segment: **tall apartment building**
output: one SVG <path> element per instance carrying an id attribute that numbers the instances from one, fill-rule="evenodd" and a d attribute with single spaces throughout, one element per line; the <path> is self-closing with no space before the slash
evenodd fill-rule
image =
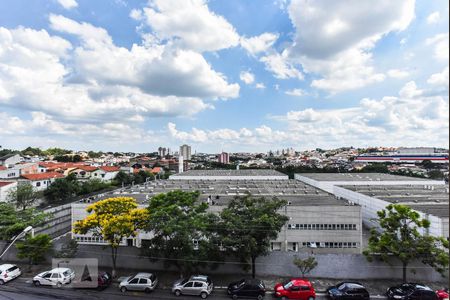
<path id="1" fill-rule="evenodd" d="M 229 154 L 225 152 L 222 152 L 220 155 L 219 153 L 218 162 L 224 164 L 229 164 Z"/>
<path id="2" fill-rule="evenodd" d="M 180 145 L 180 150 L 179 155 L 182 156 L 184 160 L 191 160 L 191 146 L 185 144 L 181 146 Z"/>

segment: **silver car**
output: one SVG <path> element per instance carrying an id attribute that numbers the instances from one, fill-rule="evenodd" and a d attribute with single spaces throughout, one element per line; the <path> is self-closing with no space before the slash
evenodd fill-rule
<path id="1" fill-rule="evenodd" d="M 120 292 L 133 291 L 143 291 L 148 293 L 154 290 L 158 284 L 158 280 L 155 274 L 149 273 L 145 273 L 141 272 L 133 276 L 127 277 L 120 282 L 119 286 Z"/>
<path id="2" fill-rule="evenodd" d="M 213 284 L 209 277 L 204 275 L 195 275 L 197 276 L 192 276 L 188 279 L 181 279 L 175 282 L 172 288 L 172 292 L 177 296 L 184 295 L 195 295 L 199 296 L 204 299 L 210 295 L 213 290 Z"/>

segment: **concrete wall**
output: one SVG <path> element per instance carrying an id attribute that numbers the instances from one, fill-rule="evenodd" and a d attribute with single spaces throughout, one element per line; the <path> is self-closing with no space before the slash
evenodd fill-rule
<path id="1" fill-rule="evenodd" d="M 368 262 L 364 256 L 360 254 L 314 254 L 315 257 L 318 262 L 317 268 L 311 272 L 310 277 L 323 278 L 348 279 L 402 279 L 402 274 L 401 264 L 393 260 L 393 267 L 380 261 Z M 292 263 L 295 254 L 302 258 L 307 257 L 307 254 L 303 254 L 288 252 L 272 252 L 267 256 L 258 258 L 256 269 L 258 275 L 271 275 L 287 277 L 300 275 L 298 269 Z M 119 255 L 117 263 L 119 268 L 128 268 L 142 270 L 167 270 L 161 262 L 152 263 L 146 258 L 140 256 L 140 249 L 133 247 L 121 247 L 119 250 Z M 90 258 L 98 258 L 100 267 L 111 267 L 110 249 L 98 246 L 79 245 L 79 257 Z M 440 274 L 436 272 L 431 268 L 417 262 L 410 265 L 416 268 L 416 275 L 408 271 L 408 278 L 412 281 L 419 281 L 423 280 L 439 282 L 447 282 L 447 279 L 442 278 Z M 236 274 L 243 273 L 241 266 L 238 262 L 229 261 L 228 263 L 221 265 L 215 270 L 205 269 L 204 273 L 215 274 L 223 273 Z"/>
<path id="2" fill-rule="evenodd" d="M 50 219 L 40 226 L 34 229 L 35 234 L 47 234 L 54 238 L 65 233 L 69 232 L 71 229 L 71 203 L 63 205 L 44 210 L 43 212 L 48 213 L 52 215 Z"/>

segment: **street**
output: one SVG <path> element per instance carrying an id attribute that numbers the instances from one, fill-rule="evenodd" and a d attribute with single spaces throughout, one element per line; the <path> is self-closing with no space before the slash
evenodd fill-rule
<path id="1" fill-rule="evenodd" d="M 76 300 L 99 299 L 109 300 L 130 299 L 177 299 L 181 300 L 196 299 L 200 299 L 200 297 L 190 296 L 185 296 L 177 297 L 171 294 L 170 290 L 158 288 L 153 292 L 149 294 L 141 292 L 133 292 L 121 293 L 117 287 L 117 283 L 113 283 L 110 287 L 102 291 L 83 289 L 44 287 L 45 286 L 37 287 L 33 286 L 29 278 L 22 278 L 20 277 L 0 287 L 0 300 L 52 300 L 59 299 Z M 216 288 L 209 297 L 211 299 L 225 300 L 231 299 L 227 294 L 225 290 Z M 324 294 L 318 293 L 316 299 L 318 300 L 327 299 Z M 385 299 L 385 297 L 379 296 L 371 296 L 372 299 Z M 268 293 L 265 299 L 272 299 L 273 295 Z"/>

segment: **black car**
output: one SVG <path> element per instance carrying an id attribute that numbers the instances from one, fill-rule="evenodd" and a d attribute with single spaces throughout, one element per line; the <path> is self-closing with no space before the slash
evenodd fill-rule
<path id="1" fill-rule="evenodd" d="M 327 289 L 327 293 L 330 298 L 333 299 L 345 300 L 356 299 L 366 300 L 371 299 L 368 292 L 363 285 L 357 282 L 342 282 L 338 284 Z"/>
<path id="2" fill-rule="evenodd" d="M 437 300 L 438 298 L 435 292 L 429 287 L 425 285 L 416 283 L 405 283 L 397 286 L 391 287 L 387 290 L 387 296 L 389 300 Z"/>
<path id="3" fill-rule="evenodd" d="M 255 298 L 260 300 L 264 298 L 266 292 L 264 283 L 258 279 L 243 279 L 229 284 L 227 292 L 233 299 L 244 298 Z"/>

